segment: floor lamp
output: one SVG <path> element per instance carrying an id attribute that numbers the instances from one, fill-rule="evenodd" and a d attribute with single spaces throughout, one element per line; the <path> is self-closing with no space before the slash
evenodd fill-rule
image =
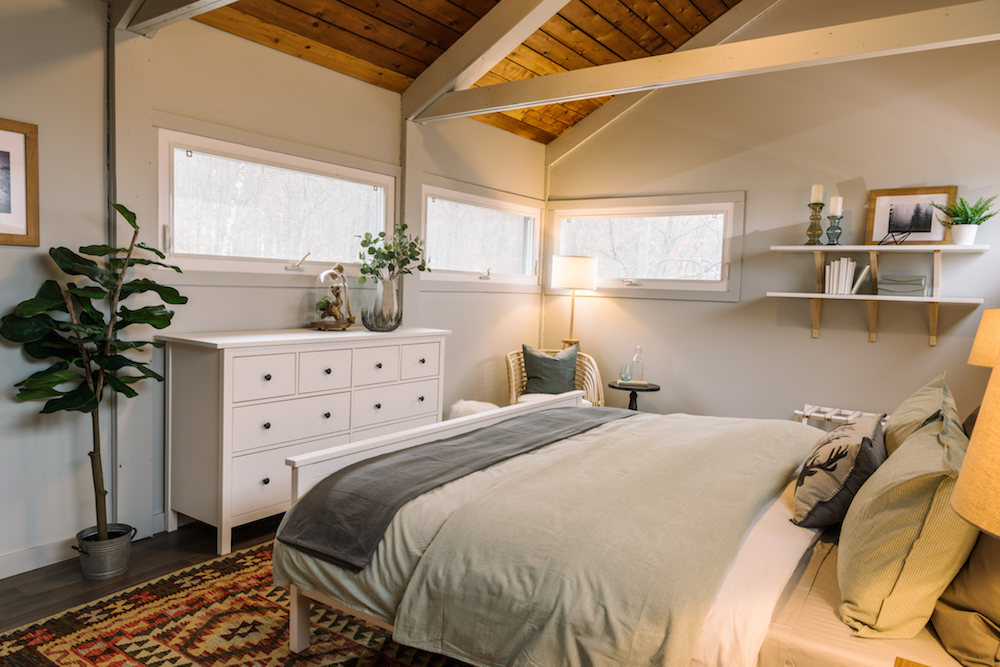
<path id="1" fill-rule="evenodd" d="M 1000 538 L 1000 373 L 992 371 L 985 395 L 972 431 L 971 439 L 951 501 L 953 509 L 964 519 L 995 537 Z M 984 313 L 970 354 L 969 363 L 996 369 L 1000 350 L 1000 309 L 986 309 Z"/>
<path id="2" fill-rule="evenodd" d="M 594 291 L 597 287 L 597 258 L 578 256 L 564 256 L 558 255 L 552 257 L 551 289 L 568 289 L 572 291 L 571 304 L 569 337 L 562 339 L 563 348 L 569 347 L 575 344 L 579 346 L 579 340 L 573 337 L 573 329 L 575 310 L 575 298 L 576 290 L 581 289 Z"/>

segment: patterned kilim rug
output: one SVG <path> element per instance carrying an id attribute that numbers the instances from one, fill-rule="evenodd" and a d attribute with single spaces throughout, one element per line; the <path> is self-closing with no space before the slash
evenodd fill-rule
<path id="1" fill-rule="evenodd" d="M 464 663 L 396 644 L 383 629 L 314 603 L 312 617 L 313 642 L 308 651 L 292 655 L 288 648 L 288 590 L 272 586 L 270 543 L 175 573 L 0 636 L 0 665 L 15 667 L 257 667 L 321 665 L 353 667 L 464 667 Z"/>

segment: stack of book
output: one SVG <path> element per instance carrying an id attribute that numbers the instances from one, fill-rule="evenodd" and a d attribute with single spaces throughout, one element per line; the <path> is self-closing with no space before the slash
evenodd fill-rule
<path id="1" fill-rule="evenodd" d="M 825 293 L 838 295 L 857 294 L 862 284 L 870 271 L 870 266 L 866 265 L 858 274 L 855 261 L 846 257 L 827 263 L 825 270 Z"/>
<path id="2" fill-rule="evenodd" d="M 881 275 L 878 284 L 878 294 L 890 296 L 913 296 L 922 297 L 927 295 L 926 277 L 921 275 Z"/>

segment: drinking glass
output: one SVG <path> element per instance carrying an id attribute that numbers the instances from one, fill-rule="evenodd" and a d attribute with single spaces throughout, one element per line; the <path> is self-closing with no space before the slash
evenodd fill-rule
<path id="1" fill-rule="evenodd" d="M 632 376 L 632 369 L 631 365 L 627 364 L 623 364 L 620 369 L 619 378 L 623 381 L 629 381 Z"/>

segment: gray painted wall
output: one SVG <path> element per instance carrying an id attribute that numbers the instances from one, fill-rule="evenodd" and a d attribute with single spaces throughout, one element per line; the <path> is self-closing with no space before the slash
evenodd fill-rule
<path id="1" fill-rule="evenodd" d="M 944 370 L 963 416 L 977 407 L 989 375 L 986 369 L 965 365 L 982 308 L 942 304 L 937 347 L 929 347 L 927 307 L 893 302 L 879 306 L 878 341 L 870 344 L 864 303 L 825 303 L 819 339 L 811 339 L 808 302 L 764 297 L 767 291 L 812 291 L 813 257 L 770 252 L 770 245 L 804 243 L 811 184 L 824 183 L 827 196 L 844 196 L 843 243 L 863 243 L 869 189 L 959 185 L 959 194 L 971 200 L 1000 193 L 1000 125 L 996 111 L 1000 103 L 1000 45 L 988 44 L 661 90 L 551 168 L 549 199 L 745 190 L 747 195 L 741 302 L 735 304 L 600 298 L 577 299 L 576 334 L 599 360 L 603 374 L 610 378 L 638 344 L 644 345 L 647 379 L 662 385 L 662 392 L 640 396 L 640 406 L 651 411 L 784 418 L 804 402 L 859 409 L 891 411 L 902 399 Z M 981 228 L 978 242 L 994 245 L 988 254 L 944 257 L 944 295 L 985 297 L 985 307 L 1000 307 L 1000 269 L 995 257 L 1000 239 L 1000 226 L 992 221 Z M 853 20 L 869 3 L 818 3 L 812 0 L 786 0 L 754 29 L 760 34 L 797 28 L 794 19 L 818 9 L 830 20 Z M 566 328 L 566 297 L 547 297 L 545 312 L 546 341 L 555 343 Z M 931 273 L 930 257 L 891 263 L 893 270 Z M 623 405 L 628 395 L 610 391 L 612 403 Z"/>

